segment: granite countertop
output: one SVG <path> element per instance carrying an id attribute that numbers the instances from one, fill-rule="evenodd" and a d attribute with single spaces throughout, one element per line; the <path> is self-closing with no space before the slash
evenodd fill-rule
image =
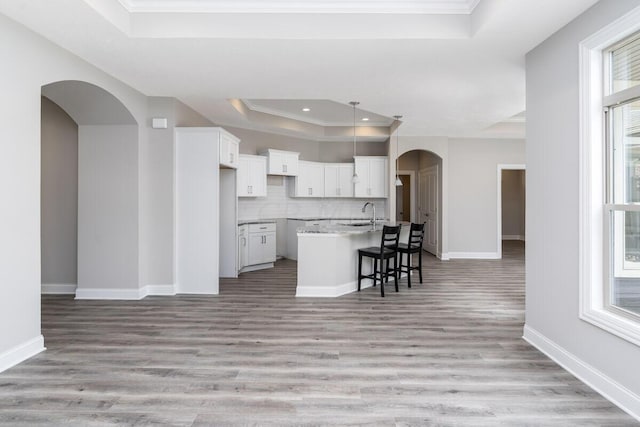
<path id="1" fill-rule="evenodd" d="M 238 225 L 257 224 L 276 223 L 276 220 L 274 219 L 268 219 L 264 220 L 240 220 L 238 221 Z"/>
<path id="2" fill-rule="evenodd" d="M 351 234 L 362 234 L 381 231 L 384 225 L 406 225 L 410 224 L 405 222 L 383 221 L 379 221 L 374 225 L 367 221 L 363 221 L 357 225 L 335 224 L 328 224 L 315 226 L 297 227 L 297 234 L 340 234 L 344 235 Z"/>

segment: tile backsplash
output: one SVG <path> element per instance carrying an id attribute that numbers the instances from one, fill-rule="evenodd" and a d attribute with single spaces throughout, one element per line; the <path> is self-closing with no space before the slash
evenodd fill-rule
<path id="1" fill-rule="evenodd" d="M 293 184 L 290 178 L 284 179 L 269 177 L 267 188 L 267 197 L 255 198 L 238 198 L 238 220 L 290 218 L 371 218 L 370 207 L 364 215 L 361 210 L 365 202 L 370 201 L 375 203 L 377 217 L 383 217 L 386 209 L 386 199 L 370 199 L 324 198 L 293 198 L 288 196 L 288 186 Z"/>

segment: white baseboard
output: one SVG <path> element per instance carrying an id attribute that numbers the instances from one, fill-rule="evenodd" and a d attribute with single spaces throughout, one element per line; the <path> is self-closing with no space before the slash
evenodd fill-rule
<path id="1" fill-rule="evenodd" d="M 442 253 L 438 252 L 436 256 L 439 259 L 443 261 L 451 260 L 450 259 L 450 257 L 448 253 Z"/>
<path id="2" fill-rule="evenodd" d="M 247 266 L 240 270 L 240 273 L 255 271 L 263 269 L 272 268 L 274 267 L 274 263 L 263 263 L 265 264 L 260 264 Z"/>
<path id="3" fill-rule="evenodd" d="M 333 297 L 333 298 L 357 291 L 357 282 L 355 281 L 335 286 L 325 286 L 321 287 L 315 286 L 298 286 L 296 290 L 296 297 Z M 368 280 L 362 280 L 361 289 L 372 287 L 372 281 Z"/>
<path id="4" fill-rule="evenodd" d="M 597 392 L 633 417 L 640 421 L 640 397 L 636 394 L 590 365 L 586 363 L 577 357 L 529 326 L 525 325 L 524 328 L 523 338 L 532 345 Z"/>
<path id="5" fill-rule="evenodd" d="M 502 240 L 512 240 L 523 241 L 525 240 L 525 236 L 523 235 L 503 235 L 502 238 Z"/>
<path id="6" fill-rule="evenodd" d="M 172 284 L 157 284 L 153 285 L 147 285 L 141 289 L 143 297 L 150 296 L 174 296 L 177 294 L 176 290 L 176 286 Z"/>
<path id="7" fill-rule="evenodd" d="M 2 372 L 45 350 L 44 343 L 44 339 L 42 335 L 36 337 L 10 349 L 0 354 L 0 372 Z"/>
<path id="8" fill-rule="evenodd" d="M 60 295 L 75 294 L 77 286 L 76 284 L 44 284 L 44 282 L 41 286 L 41 294 Z"/>
<path id="9" fill-rule="evenodd" d="M 500 259 L 498 253 L 494 252 L 448 252 L 448 259 Z"/>
<path id="10" fill-rule="evenodd" d="M 139 300 L 146 296 L 143 292 L 143 288 L 137 289 L 123 289 L 77 288 L 75 299 L 82 300 L 84 299 L 89 300 Z"/>

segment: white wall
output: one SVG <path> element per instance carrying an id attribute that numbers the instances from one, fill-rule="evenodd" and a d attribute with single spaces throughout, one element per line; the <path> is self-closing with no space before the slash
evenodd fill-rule
<path id="1" fill-rule="evenodd" d="M 135 295 L 140 287 L 138 257 L 138 127 L 134 125 L 121 126 L 79 126 L 78 210 L 78 297 L 94 297 L 97 290 L 106 290 L 133 291 Z"/>
<path id="2" fill-rule="evenodd" d="M 489 258 L 498 256 L 497 239 L 497 164 L 525 164 L 525 145 L 523 140 L 456 139 L 449 139 L 449 158 L 449 190 L 448 194 L 449 208 L 449 253 L 451 257 L 472 257 Z"/>
<path id="3" fill-rule="evenodd" d="M 526 57 L 527 77 L 527 192 L 526 313 L 525 337 L 591 383 L 615 399 L 630 393 L 635 395 L 636 416 L 640 418 L 640 371 L 638 367 L 640 348 L 601 329 L 579 319 L 579 160 L 579 69 L 578 46 L 581 41 L 640 4 L 637 0 L 601 1 L 530 52 Z"/>
<path id="4" fill-rule="evenodd" d="M 43 288 L 52 291 L 75 292 L 77 281 L 77 236 L 78 182 L 78 126 L 61 108 L 43 96 L 41 108 L 41 164 L 42 168 L 41 183 L 41 236 L 42 278 Z M 67 286 L 48 286 L 54 284 Z"/>
<path id="5" fill-rule="evenodd" d="M 3 201 L 3 207 L 0 211 L 0 297 L 0 371 L 44 349 L 40 331 L 40 299 L 41 277 L 40 234 L 40 133 L 41 87 L 46 84 L 62 80 L 79 80 L 93 83 L 109 91 L 125 104 L 139 123 L 144 123 L 146 116 L 146 100 L 144 96 L 101 71 L 5 17 L 0 14 L 0 58 L 5 58 L 0 69 L 0 88 L 3 98 L 0 109 L 4 137 L 0 141 L 0 197 Z M 146 138 L 145 132 L 141 129 L 141 137 Z"/>

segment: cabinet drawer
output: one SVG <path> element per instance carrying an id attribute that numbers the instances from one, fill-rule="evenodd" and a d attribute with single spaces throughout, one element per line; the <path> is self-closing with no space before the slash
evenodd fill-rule
<path id="1" fill-rule="evenodd" d="M 259 224 L 249 224 L 249 232 L 252 233 L 276 232 L 276 224 L 274 223 L 261 223 Z"/>

